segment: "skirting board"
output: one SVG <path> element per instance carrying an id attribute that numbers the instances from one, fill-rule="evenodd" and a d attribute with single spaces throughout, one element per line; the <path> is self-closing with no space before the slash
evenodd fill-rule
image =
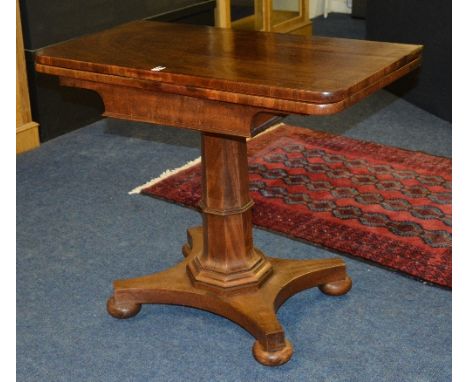
<path id="1" fill-rule="evenodd" d="M 30 122 L 16 128 L 16 152 L 17 154 L 25 152 L 34 149 L 40 145 L 39 136 L 39 127 L 38 123 L 34 122 Z"/>

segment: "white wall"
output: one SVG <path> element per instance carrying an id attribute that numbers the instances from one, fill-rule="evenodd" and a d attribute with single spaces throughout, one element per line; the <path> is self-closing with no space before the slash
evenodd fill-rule
<path id="1" fill-rule="evenodd" d="M 348 7 L 348 2 L 350 5 L 351 1 L 347 0 L 329 0 L 329 13 L 335 12 L 340 13 L 351 13 L 351 8 Z M 298 0 L 273 0 L 273 5 L 274 9 L 289 10 L 294 11 L 298 11 Z M 310 0 L 309 9 L 310 18 L 316 17 L 324 14 L 324 4 L 325 0 Z"/>
<path id="2" fill-rule="evenodd" d="M 346 5 L 351 4 L 351 1 L 345 0 L 329 0 L 329 7 L 328 12 L 330 13 L 334 12 L 341 13 L 351 13 L 351 8 Z M 324 14 L 324 4 L 325 0 L 310 0 L 309 10 L 310 12 L 310 19 Z M 284 0 L 282 1 L 288 1 Z"/>
<path id="3" fill-rule="evenodd" d="M 298 11 L 299 9 L 299 4 L 298 0 L 273 0 L 273 9 L 283 10 L 294 11 Z"/>
<path id="4" fill-rule="evenodd" d="M 351 7 L 349 7 L 348 8 L 348 4 L 351 6 L 352 2 L 351 1 L 343 0 L 329 0 L 329 13 L 333 12 L 340 13 L 351 13 Z M 320 1 L 324 1 L 322 0 L 317 0 Z"/>
<path id="5" fill-rule="evenodd" d="M 309 9 L 309 17 L 312 18 L 316 17 L 320 15 L 323 15 L 324 11 L 324 0 L 310 0 Z"/>

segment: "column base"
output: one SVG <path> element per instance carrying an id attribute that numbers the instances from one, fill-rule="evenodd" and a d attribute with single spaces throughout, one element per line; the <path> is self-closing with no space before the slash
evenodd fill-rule
<path id="1" fill-rule="evenodd" d="M 276 316 L 276 311 L 291 296 L 303 290 L 318 286 L 322 292 L 335 296 L 345 294 L 351 289 L 352 283 L 346 272 L 345 263 L 340 259 L 308 260 L 291 260 L 266 257 L 266 261 L 271 265 L 271 272 L 262 285 L 255 288 L 240 289 L 235 293 L 225 293 L 200 287 L 194 284 L 187 271 L 187 266 L 199 249 L 203 247 L 203 236 L 201 226 L 188 231 L 189 245 L 184 246 L 183 252 L 186 258 L 174 267 L 162 272 L 125 280 L 114 281 L 114 294 L 108 301 L 107 307 L 110 315 L 117 318 L 128 318 L 137 314 L 142 304 L 174 304 L 203 309 L 227 318 L 240 325 L 255 337 L 253 352 L 256 361 L 268 366 L 280 365 L 288 361 L 293 353 L 292 345 L 285 337 L 284 331 Z"/>

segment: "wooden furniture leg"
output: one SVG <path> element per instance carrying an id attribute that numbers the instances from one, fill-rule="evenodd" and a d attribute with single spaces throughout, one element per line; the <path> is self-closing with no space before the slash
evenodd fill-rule
<path id="1" fill-rule="evenodd" d="M 230 0 L 216 0 L 215 19 L 215 23 L 217 27 L 224 28 L 230 28 L 231 26 L 231 4 Z"/>
<path id="2" fill-rule="evenodd" d="M 132 279 L 114 281 L 114 292 L 107 305 L 109 313 L 116 318 L 128 318 L 138 313 L 142 304 L 175 304 L 193 307 L 213 312 L 229 319 L 243 327 L 255 337 L 253 353 L 257 361 L 270 366 L 283 364 L 289 360 L 293 351 L 291 343 L 285 338 L 284 331 L 276 316 L 276 311 L 286 299 L 304 289 L 318 286 L 322 292 L 331 295 L 342 295 L 349 291 L 352 283 L 346 272 L 345 265 L 341 259 L 311 260 L 288 260 L 267 257 L 253 245 L 251 208 L 253 204 L 248 193 L 248 172 L 246 138 L 210 133 L 202 133 L 202 169 L 203 195 L 201 205 L 203 213 L 203 227 L 188 229 L 188 242 L 183 248 L 184 260 L 166 271 Z"/>

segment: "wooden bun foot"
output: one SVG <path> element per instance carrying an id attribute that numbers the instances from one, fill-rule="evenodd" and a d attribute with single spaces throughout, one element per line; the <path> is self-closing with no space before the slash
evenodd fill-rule
<path id="1" fill-rule="evenodd" d="M 261 343 L 257 340 L 254 344 L 252 350 L 254 356 L 257 361 L 262 364 L 268 366 L 278 366 L 283 364 L 289 361 L 293 353 L 293 348 L 291 343 L 287 340 L 285 340 L 285 345 L 282 349 L 272 352 L 265 350 Z"/>
<path id="2" fill-rule="evenodd" d="M 351 288 L 352 286 L 352 280 L 348 275 L 345 279 L 338 281 L 332 282 L 325 284 L 319 286 L 319 289 L 325 294 L 332 296 L 338 296 L 346 294 Z"/>
<path id="3" fill-rule="evenodd" d="M 138 314 L 141 309 L 141 304 L 129 302 L 116 302 L 114 297 L 110 297 L 107 302 L 107 310 L 110 315 L 116 318 L 120 319 L 124 319 L 132 317 Z"/>

